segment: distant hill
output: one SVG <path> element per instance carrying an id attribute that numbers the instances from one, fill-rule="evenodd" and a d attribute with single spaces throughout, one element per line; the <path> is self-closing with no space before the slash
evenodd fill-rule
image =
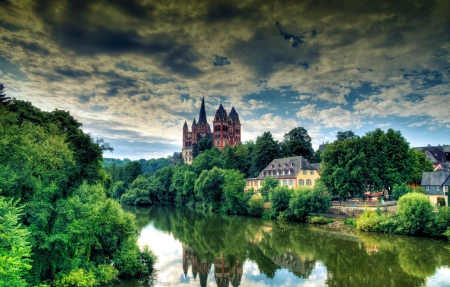
<path id="1" fill-rule="evenodd" d="M 143 174 L 147 173 L 152 174 L 163 167 L 171 165 L 172 161 L 172 156 L 167 156 L 169 157 L 165 157 L 154 159 L 146 160 L 144 159 L 136 160 L 136 162 L 139 162 L 141 166 Z M 103 167 L 107 168 L 115 164 L 118 167 L 124 167 L 129 163 L 133 161 L 127 158 L 122 159 L 108 158 L 104 158 L 102 163 Z"/>

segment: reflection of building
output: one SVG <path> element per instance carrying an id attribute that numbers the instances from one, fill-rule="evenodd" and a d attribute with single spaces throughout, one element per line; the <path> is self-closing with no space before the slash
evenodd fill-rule
<path id="1" fill-rule="evenodd" d="M 276 256 L 271 259 L 277 265 L 284 268 L 288 269 L 298 276 L 302 278 L 308 278 L 311 274 L 312 271 L 315 267 L 316 262 L 312 254 L 302 255 L 294 254 L 296 253 L 286 252 L 285 254 L 281 254 Z"/>
<path id="2" fill-rule="evenodd" d="M 235 287 L 239 286 L 242 278 L 243 270 L 242 264 L 237 261 L 236 260 L 232 266 L 227 262 L 225 260 L 223 255 L 222 255 L 214 260 L 214 276 L 218 287 L 228 287 L 231 282 L 231 286 Z"/>
<path id="3" fill-rule="evenodd" d="M 188 270 L 190 265 L 192 268 L 192 275 L 195 280 L 198 273 L 199 276 L 200 284 L 201 287 L 207 286 L 207 280 L 209 272 L 211 268 L 212 263 L 205 260 L 200 260 L 200 259 L 193 249 L 183 244 L 183 271 L 185 276 L 187 276 Z"/>
<path id="4" fill-rule="evenodd" d="M 226 287 L 231 286 L 235 287 L 239 286 L 242 278 L 243 270 L 242 264 L 236 261 L 232 266 L 226 262 L 223 255 L 222 255 L 214 260 L 214 275 L 216 283 L 218 287 Z M 202 287 L 207 286 L 208 275 L 211 269 L 212 263 L 205 260 L 201 260 L 195 251 L 191 248 L 183 244 L 183 268 L 184 276 L 187 276 L 189 268 L 190 266 L 192 269 L 192 275 L 195 280 L 199 274 L 200 286 Z"/>

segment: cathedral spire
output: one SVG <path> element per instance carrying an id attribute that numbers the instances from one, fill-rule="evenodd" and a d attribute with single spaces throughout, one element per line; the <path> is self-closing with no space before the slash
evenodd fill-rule
<path id="1" fill-rule="evenodd" d="M 202 102 L 200 111 L 199 116 L 198 124 L 202 124 L 206 125 L 207 123 L 205 108 L 204 101 L 204 95 L 202 98 Z"/>

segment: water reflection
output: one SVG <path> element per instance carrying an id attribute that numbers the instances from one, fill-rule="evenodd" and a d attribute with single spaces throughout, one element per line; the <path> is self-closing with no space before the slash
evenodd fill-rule
<path id="1" fill-rule="evenodd" d="M 343 234 L 318 228 L 312 228 L 305 225 L 265 221 L 258 219 L 242 217 L 231 217 L 214 214 L 207 215 L 186 210 L 151 207 L 147 208 L 126 207 L 125 209 L 136 215 L 139 232 L 150 244 L 156 235 L 147 234 L 149 226 L 165 236 L 171 236 L 180 250 L 174 254 L 170 262 L 173 273 L 182 274 L 182 278 L 175 278 L 172 285 L 169 279 L 159 277 L 148 285 L 138 285 L 133 281 L 127 281 L 126 286 L 193 286 L 266 286 L 304 285 L 351 286 L 423 286 L 430 285 L 450 286 L 450 247 L 447 242 L 430 239 L 367 233 Z M 160 256 L 158 264 L 159 272 L 165 272 L 170 259 Z M 432 281 L 427 280 L 432 275 Z"/>

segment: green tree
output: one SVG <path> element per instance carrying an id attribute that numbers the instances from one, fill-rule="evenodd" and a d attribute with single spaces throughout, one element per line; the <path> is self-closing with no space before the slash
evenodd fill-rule
<path id="1" fill-rule="evenodd" d="M 276 187 L 270 191 L 269 195 L 269 199 L 271 203 L 271 209 L 273 217 L 277 217 L 281 214 L 279 213 L 286 211 L 289 207 L 289 203 L 291 198 L 292 192 L 288 187 L 284 186 L 278 186 Z"/>
<path id="2" fill-rule="evenodd" d="M 23 207 L 17 207 L 17 201 L 13 203 L 13 200 L 0 196 L 0 280 L 0 286 L 23 287 L 29 286 L 24 278 L 31 268 L 31 262 L 30 258 L 31 254 L 31 246 L 29 242 L 29 231 L 23 226 L 20 223 L 19 217 L 23 214 Z"/>
<path id="3" fill-rule="evenodd" d="M 307 130 L 302 127 L 298 127 L 293 129 L 289 132 L 284 135 L 284 139 L 281 145 L 284 156 L 302 156 L 308 159 L 312 159 L 314 152 L 313 148 L 312 150 L 311 138 L 308 133 Z"/>
<path id="4" fill-rule="evenodd" d="M 258 176 L 261 171 L 274 159 L 279 158 L 281 154 L 280 151 L 280 146 L 278 142 L 274 140 L 270 132 L 264 132 L 263 135 L 257 138 L 252 155 L 253 159 L 252 165 L 251 172 L 254 177 Z"/>
<path id="5" fill-rule="evenodd" d="M 224 177 L 223 192 L 225 200 L 225 204 L 221 206 L 221 211 L 225 213 L 236 214 L 246 214 L 247 212 L 248 201 L 252 195 L 250 192 L 244 193 L 245 183 L 244 174 L 239 171 L 235 170 L 224 170 Z"/>
<path id="6" fill-rule="evenodd" d="M 223 168 L 224 164 L 221 151 L 216 148 L 214 148 L 205 151 L 195 159 L 191 165 L 191 170 L 197 173 L 198 174 L 202 173 L 203 170 L 210 170 L 214 167 L 221 168 Z"/>
<path id="7" fill-rule="evenodd" d="M 239 169 L 238 160 L 238 159 L 235 153 L 236 149 L 235 147 L 227 146 L 226 146 L 223 152 L 224 168 L 227 169 Z"/>
<path id="8" fill-rule="evenodd" d="M 310 161 L 312 163 L 321 163 L 322 159 L 322 152 L 320 150 L 316 150 L 314 154 Z"/>
<path id="9" fill-rule="evenodd" d="M 269 200 L 269 194 L 271 190 L 272 190 L 279 185 L 279 180 L 275 178 L 269 177 L 265 177 L 262 182 L 261 187 L 258 191 L 259 191 L 262 197 L 264 202 L 268 202 Z"/>
<path id="10" fill-rule="evenodd" d="M 213 148 L 213 142 L 211 138 L 204 137 L 200 139 L 197 145 L 198 152 L 201 153 L 205 151 L 206 150 Z"/>
<path id="11" fill-rule="evenodd" d="M 5 87 L 3 83 L 0 83 L 0 106 L 4 106 L 8 104 L 11 100 L 11 98 L 6 96 L 5 91 Z"/>
<path id="12" fill-rule="evenodd" d="M 218 211 L 220 206 L 223 202 L 224 199 L 223 194 L 223 186 L 225 182 L 224 174 L 223 170 L 216 167 L 214 167 L 210 170 L 203 170 L 197 180 L 196 179 L 194 190 L 198 199 L 202 201 L 210 210 L 214 211 Z"/>
<path id="13" fill-rule="evenodd" d="M 350 131 L 341 132 L 337 132 L 337 134 L 336 136 L 338 141 L 343 141 L 348 139 L 352 139 L 356 138 L 356 136 L 353 131 L 349 130 Z"/>
<path id="14" fill-rule="evenodd" d="M 142 174 L 142 169 L 140 163 L 137 161 L 132 161 L 128 163 L 127 163 L 124 168 L 124 177 L 123 179 L 126 185 L 131 184 L 138 176 Z"/>
<path id="15" fill-rule="evenodd" d="M 430 172 L 434 170 L 434 167 L 432 163 L 428 160 L 423 152 L 412 149 L 410 149 L 409 152 L 409 157 L 411 158 L 412 164 L 410 168 L 411 172 L 410 176 L 409 183 L 420 185 L 421 184 L 422 176 L 423 172 Z"/>

